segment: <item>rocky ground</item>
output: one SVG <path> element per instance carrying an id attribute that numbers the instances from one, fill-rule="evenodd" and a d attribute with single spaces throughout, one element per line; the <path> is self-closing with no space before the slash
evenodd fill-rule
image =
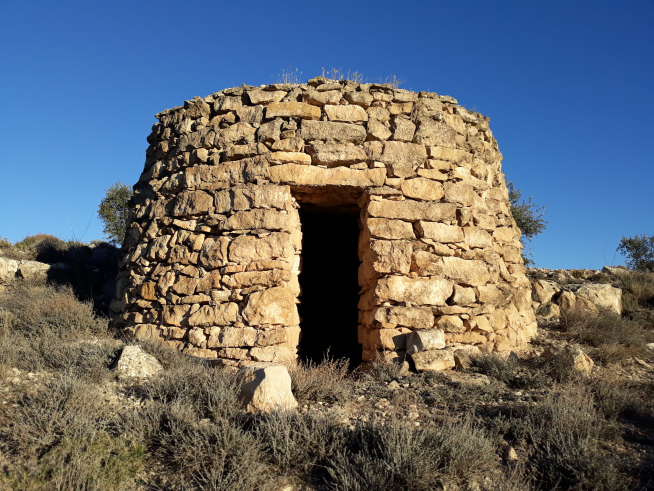
<path id="1" fill-rule="evenodd" d="M 650 343 L 654 342 L 654 275 L 617 271 L 593 272 L 532 270 L 533 302 L 540 314 L 538 336 L 525 350 L 458 358 L 456 369 L 439 372 L 414 373 L 411 366 L 380 363 L 350 374 L 339 360 L 289 368 L 298 409 L 291 414 L 255 415 L 244 412 L 238 401 L 238 384 L 234 372 L 154 345 L 140 347 L 157 361 L 126 372 L 117 362 L 126 342 L 107 330 L 106 321 L 94 313 L 92 304 L 79 302 L 70 289 L 45 285 L 35 279 L 14 281 L 0 297 L 0 489 L 256 489 L 299 490 L 356 489 L 530 490 L 545 489 L 629 490 L 654 488 L 654 352 Z M 621 291 L 621 314 L 577 302 L 579 288 L 602 284 Z"/>

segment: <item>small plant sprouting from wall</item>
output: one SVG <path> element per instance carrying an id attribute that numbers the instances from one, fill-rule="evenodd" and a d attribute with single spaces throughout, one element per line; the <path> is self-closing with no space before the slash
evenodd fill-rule
<path id="1" fill-rule="evenodd" d="M 339 80 L 347 80 L 351 81 L 355 83 L 364 83 L 365 79 L 362 74 L 357 71 L 352 72 L 350 69 L 346 72 L 341 68 L 337 69 L 333 68 L 326 70 L 323 66 L 321 76 L 328 79 Z"/>
<path id="2" fill-rule="evenodd" d="M 282 69 L 281 74 L 278 74 L 277 83 L 281 83 L 298 84 L 302 83 L 300 80 L 300 76 L 302 75 L 302 71 L 298 73 L 298 68 L 292 71 L 292 67 L 293 66 L 289 65 L 288 69 Z"/>
<path id="3" fill-rule="evenodd" d="M 363 76 L 363 74 L 357 71 L 348 70 L 346 71 L 341 68 L 337 69 L 335 68 L 327 69 L 323 68 L 320 76 L 327 79 L 340 81 L 347 80 L 359 84 L 367 83 L 368 78 Z M 301 79 L 302 74 L 297 67 L 294 71 L 291 65 L 287 69 L 283 69 L 278 75 L 275 83 L 284 84 L 299 84 L 303 83 Z M 402 79 L 394 75 L 390 75 L 384 78 L 380 77 L 372 80 L 374 83 L 391 85 L 394 88 L 398 88 L 407 81 Z"/>

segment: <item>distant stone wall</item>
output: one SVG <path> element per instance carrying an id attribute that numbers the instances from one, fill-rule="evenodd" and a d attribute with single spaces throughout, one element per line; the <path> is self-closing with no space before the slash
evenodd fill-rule
<path id="1" fill-rule="evenodd" d="M 426 92 L 417 93 L 377 84 L 361 84 L 317 78 L 301 85 L 285 84 L 231 88 L 160 113 L 149 138 L 144 171 L 137 185 L 113 304 L 114 322 L 137 338 L 158 340 L 187 353 L 239 366 L 255 361 L 294 361 L 302 328 L 296 306 L 302 296 L 298 280 L 303 234 L 298 212 L 299 204 L 360 213 L 359 278 L 361 289 L 358 331 L 364 360 L 404 357 L 410 333 L 419 330 L 443 331 L 447 351 L 467 344 L 501 352 L 527 342 L 536 332 L 530 287 L 521 258 L 519 232 L 509 210 L 508 194 L 501 168 L 501 156 L 485 117 L 459 106 L 454 98 Z M 442 349 L 442 342 L 431 347 L 412 346 L 408 353 L 435 348 Z"/>

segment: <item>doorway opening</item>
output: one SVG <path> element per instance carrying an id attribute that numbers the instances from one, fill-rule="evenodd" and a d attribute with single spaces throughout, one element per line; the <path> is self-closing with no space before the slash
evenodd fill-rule
<path id="1" fill-rule="evenodd" d="M 357 336 L 359 290 L 358 281 L 358 238 L 359 234 L 358 215 L 326 213 L 311 206 L 301 206 L 300 213 L 303 236 L 302 259 L 302 272 L 299 279 L 302 290 L 301 302 L 298 308 L 301 319 L 302 335 L 299 356 L 304 361 L 321 362 L 328 350 L 331 358 L 346 358 L 350 360 L 350 370 L 355 368 L 362 362 L 362 349 Z"/>

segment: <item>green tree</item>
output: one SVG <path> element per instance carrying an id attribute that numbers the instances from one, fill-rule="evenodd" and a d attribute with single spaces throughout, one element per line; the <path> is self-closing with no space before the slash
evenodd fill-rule
<path id="1" fill-rule="evenodd" d="M 102 199 L 98 209 L 98 216 L 103 223 L 105 237 L 114 244 L 120 244 L 124 239 L 129 210 L 128 202 L 132 196 L 132 188 L 119 181 L 109 187 L 105 192 L 105 198 Z"/>
<path id="2" fill-rule="evenodd" d="M 638 236 L 633 237 L 623 237 L 617 250 L 621 255 L 626 257 L 628 267 L 633 270 L 646 271 L 654 272 L 654 236 L 647 237 L 646 235 Z"/>
<path id="3" fill-rule="evenodd" d="M 509 199 L 511 207 L 511 212 L 518 228 L 522 231 L 521 242 L 523 245 L 522 257 L 526 266 L 534 265 L 532 249 L 529 243 L 535 237 L 545 230 L 547 222 L 543 219 L 544 213 L 544 208 L 532 202 L 531 195 L 526 202 L 522 197 L 521 189 L 515 189 L 514 185 L 512 181 L 508 181 L 507 185 L 509 193 Z"/>

